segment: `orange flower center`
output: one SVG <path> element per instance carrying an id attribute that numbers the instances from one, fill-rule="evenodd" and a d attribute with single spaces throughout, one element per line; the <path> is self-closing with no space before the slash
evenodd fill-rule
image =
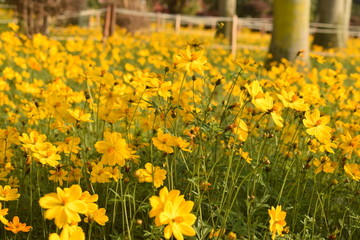
<path id="1" fill-rule="evenodd" d="M 322 121 L 321 119 L 320 119 L 316 121 L 315 125 L 317 126 L 321 125 Z"/>
<path id="2" fill-rule="evenodd" d="M 63 205 L 66 205 L 67 204 L 69 200 L 68 197 L 63 197 L 62 200 Z"/>
<path id="3" fill-rule="evenodd" d="M 114 147 L 110 147 L 109 149 L 108 147 L 108 153 L 111 153 L 115 152 L 115 148 Z"/>
<path id="4" fill-rule="evenodd" d="M 184 221 L 184 218 L 181 216 L 179 216 L 173 219 L 176 223 L 180 223 Z"/>
<path id="5" fill-rule="evenodd" d="M 299 99 L 297 95 L 293 95 L 292 98 L 292 102 L 294 102 L 298 100 Z"/>

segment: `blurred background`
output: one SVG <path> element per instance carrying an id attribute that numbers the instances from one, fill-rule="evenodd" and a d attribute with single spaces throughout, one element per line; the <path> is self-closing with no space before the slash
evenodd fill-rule
<path id="1" fill-rule="evenodd" d="M 81 17 L 76 15 L 86 10 L 93 9 L 100 9 L 105 7 L 109 4 L 114 4 L 119 8 L 141 11 L 162 13 L 175 14 L 180 14 L 192 16 L 225 16 L 235 14 L 239 17 L 254 18 L 273 18 L 273 4 L 274 0 L 180 0 L 79 0 L 75 1 L 69 0 L 0 0 L 1 18 L 3 24 L 15 18 L 21 21 L 28 21 L 29 29 L 34 25 L 38 25 L 28 30 L 38 32 L 46 30 L 40 27 L 47 18 L 55 18 L 59 16 L 68 15 L 67 20 L 60 23 L 63 24 L 79 24 L 87 27 L 89 23 L 88 16 Z M 136 23 L 137 18 L 126 17 L 118 14 L 116 23 L 120 26 L 133 31 L 143 26 L 143 22 Z M 360 26 L 360 0 L 352 0 L 350 26 Z M 311 0 L 310 20 L 314 22 L 319 21 L 321 2 L 320 0 Z M 28 18 L 29 15 L 35 15 L 35 19 Z M 232 8 L 226 10 L 227 5 Z"/>
<path id="2" fill-rule="evenodd" d="M 348 37 L 360 38 L 360 0 L 218 0 L 79 0 L 75 1 L 69 0 L 0 0 L 0 18 L 1 29 L 6 29 L 9 22 L 16 22 L 20 27 L 20 31 L 28 36 L 38 33 L 49 35 L 57 35 L 62 27 L 75 26 L 91 29 L 99 29 L 104 39 L 111 36 L 117 27 L 125 28 L 129 32 L 146 31 L 160 31 L 171 28 L 178 33 L 186 28 L 199 27 L 203 29 L 211 29 L 214 36 L 227 40 L 228 47 L 234 55 L 236 53 L 239 31 L 244 28 L 265 34 L 271 32 L 271 41 L 269 49 L 275 60 L 282 58 L 292 59 L 300 49 L 307 51 L 311 45 L 319 46 L 324 49 L 346 47 Z M 311 36 L 310 42 L 305 39 Z M 288 46 L 283 46 L 286 40 Z"/>

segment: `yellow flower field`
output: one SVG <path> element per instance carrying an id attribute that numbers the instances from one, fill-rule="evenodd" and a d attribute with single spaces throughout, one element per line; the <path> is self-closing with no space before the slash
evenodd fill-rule
<path id="1" fill-rule="evenodd" d="M 239 49 L 235 59 L 225 50 L 213 44 L 220 43 L 210 35 L 176 35 L 170 32 L 140 34 L 130 34 L 118 29 L 115 35 L 106 40 L 75 37 L 67 40 L 57 40 L 41 35 L 30 38 L 18 32 L 16 24 L 9 24 L 11 30 L 0 33 L 0 222 L 0 239 L 137 239 L 229 239 L 360 239 L 360 209 L 359 205 L 360 153 L 360 39 L 349 39 L 349 48 L 340 52 L 315 49 L 311 56 L 312 67 L 306 66 L 299 57 L 292 63 L 285 60 L 266 69 L 262 61 L 266 51 Z M 268 36 L 244 31 L 246 44 L 267 45 Z M 89 36 L 90 32 L 73 27 L 63 30 L 62 34 Z"/>

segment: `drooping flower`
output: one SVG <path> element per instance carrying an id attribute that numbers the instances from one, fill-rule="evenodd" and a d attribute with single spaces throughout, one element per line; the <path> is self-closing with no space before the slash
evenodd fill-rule
<path id="1" fill-rule="evenodd" d="M 280 235 L 281 237 L 284 227 L 286 226 L 286 222 L 285 220 L 286 216 L 286 212 L 284 211 L 282 211 L 282 207 L 277 205 L 276 210 L 272 205 L 271 209 L 268 210 L 268 213 L 271 219 L 270 218 L 269 224 L 270 224 L 269 228 L 272 235 L 272 239 L 274 240 L 276 238 L 276 234 Z"/>
<path id="2" fill-rule="evenodd" d="M 153 183 L 156 188 L 157 188 L 163 185 L 163 181 L 166 179 L 166 175 L 167 171 L 157 166 L 154 166 L 150 163 L 146 163 L 145 165 L 145 169 L 138 169 L 135 174 L 137 178 L 138 178 L 140 183 L 142 182 L 146 182 Z"/>
<path id="3" fill-rule="evenodd" d="M 131 156 L 131 151 L 127 144 L 125 139 L 123 139 L 120 133 L 116 132 L 111 133 L 109 132 L 105 132 L 104 135 L 105 141 L 98 141 L 95 145 L 96 151 L 103 154 L 101 161 L 104 164 L 108 164 L 112 166 L 116 164 L 123 166 L 125 165 L 125 160 Z"/>
<path id="4" fill-rule="evenodd" d="M 45 212 L 45 218 L 50 220 L 55 218 L 55 225 L 60 228 L 64 227 L 67 224 L 74 222 L 80 222 L 81 220 L 79 213 L 85 214 L 88 210 L 88 206 L 83 200 L 79 200 L 82 195 L 82 188 L 78 185 L 73 185 L 69 188 L 64 188 L 64 190 L 58 187 L 56 193 L 50 193 L 45 195 L 44 197 L 40 198 L 39 203 L 41 207 L 47 209 Z"/>

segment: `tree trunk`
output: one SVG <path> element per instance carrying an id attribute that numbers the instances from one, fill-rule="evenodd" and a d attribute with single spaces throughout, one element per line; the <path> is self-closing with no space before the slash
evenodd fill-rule
<path id="1" fill-rule="evenodd" d="M 19 2 L 17 8 L 22 10 L 21 12 L 21 23 L 23 30 L 23 32 L 27 35 L 31 34 L 29 32 L 28 17 L 29 19 L 28 10 L 28 0 L 24 0 L 23 2 L 22 9 L 20 4 Z"/>
<path id="2" fill-rule="evenodd" d="M 79 12 L 79 13 L 84 10 L 87 10 L 88 6 L 87 0 L 78 0 L 78 5 L 77 9 Z M 87 19 L 90 17 L 86 16 L 80 16 L 79 19 L 79 26 L 83 27 L 87 27 L 88 25 L 89 20 Z"/>
<path id="3" fill-rule="evenodd" d="M 223 1 L 219 1 L 219 10 L 220 16 L 229 17 L 234 17 L 232 16 L 236 15 L 236 0 L 225 0 Z M 223 36 L 231 42 L 232 38 L 232 22 L 224 22 L 224 25 L 222 30 L 220 32 L 225 35 Z"/>
<path id="4" fill-rule="evenodd" d="M 341 48 L 346 47 L 346 43 L 348 38 L 348 32 L 350 20 L 351 12 L 351 8 L 352 0 L 320 0 L 318 3 L 318 10 L 319 23 L 330 24 L 330 26 L 325 25 L 319 28 L 319 32 L 315 33 L 313 44 L 321 46 L 325 48 Z M 332 25 L 334 27 L 329 27 Z"/>
<path id="5" fill-rule="evenodd" d="M 309 31 L 310 9 L 310 0 L 274 0 L 274 9 L 273 30 L 269 52 L 273 57 L 267 61 L 279 61 L 283 58 L 293 61 L 296 57 L 299 51 L 303 51 L 304 61 L 307 61 L 309 49 Z"/>

